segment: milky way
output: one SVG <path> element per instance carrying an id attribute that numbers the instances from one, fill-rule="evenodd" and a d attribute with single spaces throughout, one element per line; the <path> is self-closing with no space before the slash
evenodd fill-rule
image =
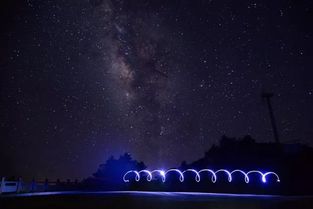
<path id="1" fill-rule="evenodd" d="M 143 155 L 139 154 L 140 157 L 157 162 L 162 162 L 170 153 L 168 145 L 173 143 L 174 136 L 177 128 L 177 118 L 173 117 L 175 111 L 176 96 L 179 92 L 179 85 L 181 85 L 176 72 L 181 66 L 173 62 L 172 50 L 180 50 L 180 47 L 174 39 L 171 42 L 171 29 L 164 25 L 165 20 L 157 11 L 145 11 L 141 8 L 137 8 L 133 10 L 129 11 L 127 5 L 123 2 L 116 2 L 116 6 L 104 1 L 94 9 L 96 14 L 110 19 L 110 26 L 109 33 L 103 32 L 103 36 L 95 43 L 101 42 L 105 46 L 103 50 L 105 62 L 103 68 L 107 85 L 108 93 L 112 99 L 113 104 L 118 118 L 122 118 L 118 127 L 127 130 L 127 138 L 132 150 L 145 150 Z"/>
<path id="2" fill-rule="evenodd" d="M 312 29 L 308 20 L 312 19 L 312 1 L 251 1 L 245 0 L 239 1 L 163 1 L 79 0 L 35 1 L 30 0 L 25 2 L 12 1 L 1 6 L 1 57 L 1 100 L 0 104 L 1 144 L 0 162 L 4 175 L 16 175 L 58 178 L 76 177 L 81 178 L 89 175 L 111 155 L 117 156 L 125 152 L 131 153 L 134 158 L 144 161 L 148 167 L 177 167 L 184 159 L 188 162 L 198 159 L 212 144 L 216 144 L 222 135 L 239 137 L 249 134 L 259 142 L 273 142 L 273 137 L 266 104 L 260 95 L 265 90 L 275 94 L 272 101 L 281 141 L 285 143 L 298 142 L 312 144 L 312 108 L 313 104 L 312 63 Z"/>

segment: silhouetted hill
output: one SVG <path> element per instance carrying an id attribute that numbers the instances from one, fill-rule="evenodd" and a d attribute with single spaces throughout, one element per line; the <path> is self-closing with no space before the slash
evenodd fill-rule
<path id="1" fill-rule="evenodd" d="M 239 139 L 223 136 L 220 141 L 219 145 L 214 145 L 205 153 L 204 157 L 189 164 L 183 161 L 180 167 L 182 169 L 186 169 L 190 168 L 195 169 L 210 168 L 214 170 L 222 168 L 232 170 L 236 169 L 251 170 L 273 171 L 279 174 L 281 181 L 279 186 L 274 188 L 278 193 L 297 194 L 303 194 L 312 193 L 313 180 L 312 176 L 313 172 L 312 164 L 313 160 L 313 148 L 302 144 L 288 144 L 266 143 L 257 143 L 250 135 Z"/>
<path id="2" fill-rule="evenodd" d="M 280 183 L 272 176 L 268 176 L 268 182 L 262 182 L 260 176 L 256 176 L 252 178 L 249 184 L 245 183 L 244 175 L 234 174 L 234 180 L 228 183 L 226 175 L 219 175 L 219 181 L 212 183 L 209 175 L 205 176 L 201 176 L 201 182 L 196 182 L 193 174 L 186 174 L 186 178 L 184 182 L 179 182 L 178 177 L 171 174 L 164 184 L 159 178 L 148 182 L 144 177 L 139 183 L 134 180 L 129 183 L 123 183 L 122 178 L 123 174 L 129 170 L 141 170 L 146 167 L 143 162 L 139 163 L 131 159 L 130 155 L 126 154 L 117 159 L 110 158 L 106 163 L 101 165 L 93 177 L 89 178 L 85 181 L 86 185 L 90 184 L 97 185 L 102 184 L 106 190 L 116 189 L 118 184 L 118 189 L 137 190 L 154 190 L 177 191 L 196 191 L 219 192 L 250 193 L 283 194 L 313 194 L 313 180 L 312 176 L 313 172 L 312 164 L 313 160 L 313 148 L 302 144 L 257 143 L 251 136 L 246 136 L 242 138 L 234 138 L 223 136 L 218 145 L 213 145 L 209 150 L 205 152 L 203 157 L 189 164 L 187 164 L 184 160 L 178 168 L 182 170 L 191 169 L 199 170 L 209 168 L 213 170 L 224 169 L 231 170 L 240 169 L 245 171 L 256 170 L 264 172 L 272 171 L 278 174 L 280 178 Z"/>

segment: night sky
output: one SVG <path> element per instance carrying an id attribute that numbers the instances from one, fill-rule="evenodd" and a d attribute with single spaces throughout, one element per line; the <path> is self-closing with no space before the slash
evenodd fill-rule
<path id="1" fill-rule="evenodd" d="M 313 64 L 313 33 L 313 2 L 309 0 L 235 0 L 164 1 L 74 0 L 39 1 L 26 0 L 1 2 L 0 65 L 1 69 L 0 110 L 0 175 L 12 175 L 28 177 L 71 178 L 89 177 L 110 155 L 117 156 L 129 151 L 135 159 L 144 161 L 149 168 L 177 167 L 184 160 L 190 162 L 203 156 L 204 151 L 219 140 L 222 135 L 240 137 L 249 134 L 259 142 L 274 142 L 266 103 L 260 96 L 263 91 L 274 92 L 272 103 L 282 144 L 298 142 L 313 145 Z"/>

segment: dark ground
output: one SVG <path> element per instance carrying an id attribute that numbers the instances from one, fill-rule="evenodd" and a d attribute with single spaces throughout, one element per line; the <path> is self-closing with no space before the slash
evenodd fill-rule
<path id="1" fill-rule="evenodd" d="M 220 208 L 226 209 L 231 208 L 293 208 L 313 208 L 313 196 L 287 196 L 257 195 L 242 195 L 207 193 L 186 193 L 164 192 L 57 192 L 53 193 L 46 192 L 48 193 L 25 194 L 19 195 L 4 195 L 0 196 L 0 208 L 3 209 L 17 208 L 21 209 L 28 208 L 37 208 L 35 209 L 51 208 L 55 209 L 60 208 L 73 208 L 78 209 L 82 208 L 86 209 L 97 208 L 149 208 L 149 209 L 156 208 L 213 208 L 217 209 Z"/>

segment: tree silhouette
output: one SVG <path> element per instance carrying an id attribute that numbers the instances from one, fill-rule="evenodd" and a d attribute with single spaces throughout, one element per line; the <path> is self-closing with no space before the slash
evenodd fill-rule
<path id="1" fill-rule="evenodd" d="M 131 155 L 128 153 L 124 153 L 126 154 L 122 155 L 117 159 L 115 159 L 112 155 L 104 164 L 100 164 L 98 169 L 93 175 L 94 177 L 102 180 L 102 181 L 114 183 L 123 181 L 122 180 L 122 178 L 125 173 L 130 170 L 141 170 L 146 168 L 145 164 L 132 159 Z"/>

